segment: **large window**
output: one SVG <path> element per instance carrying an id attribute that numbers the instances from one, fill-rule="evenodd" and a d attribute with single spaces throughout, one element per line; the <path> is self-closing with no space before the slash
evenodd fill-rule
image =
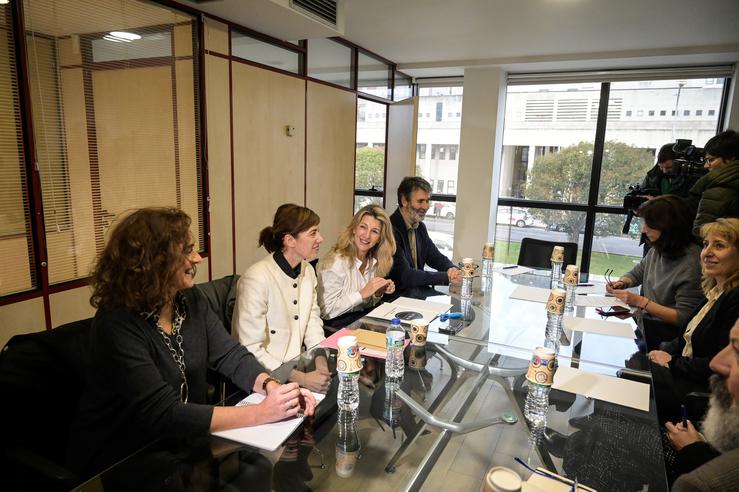
<path id="1" fill-rule="evenodd" d="M 387 105 L 358 97 L 357 110 L 357 133 L 355 176 L 355 212 L 361 207 L 370 203 L 383 204 L 385 172 L 385 152 L 387 117 Z"/>
<path id="2" fill-rule="evenodd" d="M 424 87 L 420 85 L 419 90 L 419 104 L 416 164 L 416 174 L 425 178 L 432 184 L 432 201 L 425 222 L 432 239 L 442 252 L 451 258 L 452 250 L 444 245 L 453 243 L 454 228 L 456 213 L 456 186 L 458 170 L 458 160 L 461 125 L 461 114 L 463 91 L 462 86 L 432 87 Z"/>
<path id="3" fill-rule="evenodd" d="M 655 164 L 656 151 L 664 144 L 683 138 L 691 139 L 700 147 L 717 131 L 722 99 L 724 79 L 689 79 L 685 80 L 649 80 L 521 85 L 510 85 L 507 92 L 496 236 L 502 261 L 515 262 L 522 237 L 530 237 L 578 243 L 581 270 L 600 276 L 608 267 L 623 273 L 642 257 L 638 219 L 634 220 L 627 234 L 622 233 L 625 217 L 621 207 L 629 186 L 640 183 L 649 169 Z M 686 107 L 692 110 L 691 116 L 685 116 Z M 600 112 L 601 103 L 607 107 Z"/>
<path id="4" fill-rule="evenodd" d="M 22 155 L 23 147 L 17 137 L 20 119 L 16 77 L 12 63 L 13 45 L 6 5 L 0 6 L 0 96 L 1 112 L 0 153 L 16 154 L 15 163 L 2 159 L 4 176 L 7 162 L 15 170 L 11 180 L 3 178 L 3 186 L 14 186 L 0 200 L 0 239 L 9 272 L 3 271 L 0 296 L 40 286 L 33 272 L 32 252 L 43 251 L 49 286 L 86 278 L 113 221 L 123 212 L 145 206 L 174 206 L 182 208 L 193 218 L 192 232 L 200 251 L 206 247 L 200 163 L 197 24 L 194 18 L 160 6 L 129 0 L 122 0 L 94 8 L 82 0 L 68 1 L 52 0 L 44 2 L 25 0 L 22 5 L 24 13 L 30 106 L 24 113 L 32 119 L 34 160 L 40 180 L 40 192 L 27 197 Z M 38 242 L 31 241 L 28 211 L 34 206 L 43 212 L 43 230 L 37 232 Z M 18 140 L 12 146 L 9 136 Z M 9 247 L 19 251 L 7 253 Z"/>
<path id="5" fill-rule="evenodd" d="M 0 5 L 0 253 L 3 259 L 0 263 L 0 296 L 33 288 L 37 283 L 32 244 L 30 209 L 23 143 L 18 77 L 10 5 Z"/>

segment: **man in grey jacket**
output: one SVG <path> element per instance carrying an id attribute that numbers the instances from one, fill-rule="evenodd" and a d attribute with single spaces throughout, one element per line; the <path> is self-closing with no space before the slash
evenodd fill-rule
<path id="1" fill-rule="evenodd" d="M 666 424 L 668 438 L 674 448 L 678 451 L 676 467 L 678 472 L 684 473 L 674 483 L 673 491 L 739 491 L 739 318 L 731 330 L 729 345 L 716 355 L 711 362 L 710 367 L 716 373 L 711 380 L 712 392 L 708 411 L 702 425 L 703 434 L 699 434 L 691 422 L 671 424 Z"/>

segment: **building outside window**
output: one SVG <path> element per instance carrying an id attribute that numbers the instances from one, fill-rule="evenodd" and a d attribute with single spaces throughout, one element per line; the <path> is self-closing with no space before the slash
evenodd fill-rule
<path id="1" fill-rule="evenodd" d="M 417 153 L 416 174 L 425 178 L 432 184 L 432 202 L 425 223 L 432 238 L 443 253 L 450 257 L 452 253 L 451 248 L 443 246 L 453 244 L 454 222 L 456 215 L 455 197 L 458 166 L 459 142 L 461 126 L 461 113 L 463 94 L 463 89 L 461 85 L 442 87 L 424 87 L 422 82 L 419 86 L 419 113 L 426 114 L 426 118 L 418 118 L 417 145 L 430 146 L 429 159 L 425 154 Z M 457 117 L 441 118 L 444 109 Z M 436 118 L 429 118 L 429 111 L 435 112 Z M 443 199 L 436 200 L 436 195 L 444 194 Z"/>

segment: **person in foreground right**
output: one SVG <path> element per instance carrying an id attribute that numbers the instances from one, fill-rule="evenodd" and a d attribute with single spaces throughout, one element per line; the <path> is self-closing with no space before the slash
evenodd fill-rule
<path id="1" fill-rule="evenodd" d="M 703 435 L 697 431 L 691 422 L 687 421 L 685 426 L 681 423 L 666 423 L 668 439 L 677 452 L 676 471 L 680 475 L 674 485 L 672 491 L 730 491 L 739 490 L 739 319 L 737 319 L 731 331 L 729 344 L 711 360 L 710 367 L 715 373 L 711 378 L 711 394 L 708 411 L 702 423 Z"/>
<path id="2" fill-rule="evenodd" d="M 661 423 L 679 417 L 680 405 L 687 394 L 696 391 L 707 391 L 711 371 L 709 367 L 710 360 L 728 344 L 729 333 L 739 311 L 739 219 L 725 218 L 705 225 L 701 228 L 703 239 L 703 248 L 700 255 L 703 271 L 703 288 L 708 300 L 692 316 L 682 335 L 661 345 L 661 350 L 654 350 L 648 353 L 652 366 L 652 373 L 657 409 Z"/>

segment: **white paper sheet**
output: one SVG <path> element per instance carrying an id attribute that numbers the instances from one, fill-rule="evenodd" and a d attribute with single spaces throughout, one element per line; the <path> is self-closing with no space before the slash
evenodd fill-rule
<path id="1" fill-rule="evenodd" d="M 620 378 L 593 373 L 565 366 L 560 366 L 554 376 L 553 388 L 564 391 L 645 411 L 649 411 L 649 392 L 650 388 L 648 384 Z"/>
<path id="2" fill-rule="evenodd" d="M 391 303 L 383 303 L 370 312 L 367 316 L 374 318 L 389 320 L 393 319 L 397 313 L 407 311 L 417 312 L 421 315 L 423 320 L 429 323 L 440 314 L 448 311 L 452 306 L 452 304 L 443 304 L 404 297 L 400 297 Z M 402 318 L 400 322 L 407 323 Z"/>
<path id="3" fill-rule="evenodd" d="M 605 295 L 606 291 L 606 285 L 603 283 L 594 283 L 591 285 L 577 286 L 576 293 L 581 294 L 596 294 Z"/>
<path id="4" fill-rule="evenodd" d="M 282 421 L 254 426 L 237 428 L 223 431 L 213 432 L 213 435 L 239 442 L 247 445 L 270 451 L 275 451 L 295 430 L 303 421 L 304 417 L 294 417 Z M 258 405 L 266 397 L 258 393 L 253 393 L 248 396 L 236 404 L 236 406 Z M 325 395 L 313 392 L 317 404 L 325 398 Z"/>
<path id="5" fill-rule="evenodd" d="M 531 272 L 534 269 L 527 267 L 515 265 L 506 265 L 502 266 L 493 268 L 493 271 L 503 274 L 507 276 L 512 276 Z"/>
<path id="6" fill-rule="evenodd" d="M 578 295 L 576 294 L 574 302 L 575 306 L 592 307 L 619 306 L 628 308 L 628 306 L 617 298 L 609 296 L 587 295 Z"/>
<path id="7" fill-rule="evenodd" d="M 510 298 L 514 299 L 518 299 L 535 302 L 546 303 L 550 293 L 550 289 L 519 285 L 515 289 L 510 295 Z"/>
<path id="8" fill-rule="evenodd" d="M 634 331 L 630 323 L 609 321 L 566 316 L 562 319 L 564 328 L 575 331 L 594 333 L 611 336 L 628 338 L 632 339 L 636 338 Z"/>

